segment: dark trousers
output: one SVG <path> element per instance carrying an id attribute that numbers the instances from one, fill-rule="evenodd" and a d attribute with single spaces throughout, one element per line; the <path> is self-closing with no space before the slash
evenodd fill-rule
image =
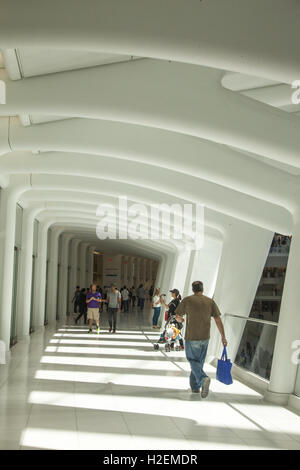
<path id="1" fill-rule="evenodd" d="M 82 317 L 83 314 L 84 316 L 84 322 L 86 325 L 87 321 L 87 311 L 85 308 L 84 310 L 80 309 L 80 313 L 77 317 L 75 321 L 76 321 L 77 324 L 78 320 Z"/>
<path id="2" fill-rule="evenodd" d="M 111 329 L 116 330 L 117 317 L 118 309 L 119 308 L 114 308 L 108 307 L 108 317 L 109 325 Z"/>
<path id="3" fill-rule="evenodd" d="M 129 300 L 123 300 L 123 304 L 124 312 L 128 312 L 129 308 Z"/>
<path id="4" fill-rule="evenodd" d="M 144 305 L 145 299 L 143 298 L 139 298 L 139 304 L 140 310 L 143 310 L 144 309 Z"/>
<path id="5" fill-rule="evenodd" d="M 79 307 L 80 309 L 80 305 L 78 301 L 77 303 L 75 300 L 74 305 L 74 313 L 77 313 L 77 308 Z"/>
<path id="6" fill-rule="evenodd" d="M 157 326 L 158 320 L 160 316 L 161 311 L 161 307 L 154 307 L 153 322 L 153 326 Z"/>

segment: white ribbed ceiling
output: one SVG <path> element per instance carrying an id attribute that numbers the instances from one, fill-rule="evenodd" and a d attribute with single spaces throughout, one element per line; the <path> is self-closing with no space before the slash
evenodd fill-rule
<path id="1" fill-rule="evenodd" d="M 291 103 L 291 81 L 297 78 L 297 49 L 293 41 L 287 50 L 288 41 L 296 37 L 298 5 L 291 1 L 285 2 L 285 9 L 279 1 L 228 2 L 226 16 L 224 2 L 179 2 L 153 2 L 144 5 L 148 12 L 143 14 L 140 3 L 134 0 L 125 3 L 98 1 L 80 2 L 69 12 L 72 23 L 67 22 L 65 32 L 63 27 L 66 11 L 60 16 L 47 7 L 44 13 L 35 1 L 32 15 L 39 19 L 34 26 L 27 6 L 15 0 L 20 15 L 14 18 L 8 3 L 0 34 L 2 78 L 7 75 L 7 104 L 0 107 L 3 129 L 0 133 L 0 166 L 3 176 L 23 172 L 36 175 L 36 181 L 48 175 L 49 186 L 45 183 L 45 192 L 39 194 L 41 204 L 51 200 L 51 194 L 58 192 L 62 207 L 76 186 L 88 196 L 91 187 L 87 181 L 94 181 L 98 189 L 94 190 L 99 200 L 106 195 L 110 184 L 110 196 L 117 200 L 119 188 L 132 199 L 152 202 L 152 195 L 162 203 L 176 198 L 183 202 L 200 202 L 207 207 L 207 227 L 217 226 L 218 233 L 224 234 L 228 226 L 236 221 L 253 224 L 269 230 L 290 233 L 293 215 L 299 199 L 300 149 L 300 106 Z M 65 181 L 64 193 L 55 181 L 62 177 Z M 282 25 L 283 34 L 276 25 Z M 99 20 L 98 30 L 95 18 Z"/>

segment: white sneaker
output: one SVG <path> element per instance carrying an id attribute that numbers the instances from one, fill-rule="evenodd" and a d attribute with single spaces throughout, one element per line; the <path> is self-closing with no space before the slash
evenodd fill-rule
<path id="1" fill-rule="evenodd" d="M 201 396 L 202 398 L 206 398 L 208 396 L 210 383 L 211 379 L 209 377 L 205 377 L 205 379 L 204 379 L 201 391 Z"/>

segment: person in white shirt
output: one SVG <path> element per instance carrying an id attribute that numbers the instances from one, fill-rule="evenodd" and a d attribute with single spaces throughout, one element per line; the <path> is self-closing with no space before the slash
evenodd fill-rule
<path id="1" fill-rule="evenodd" d="M 155 292 L 152 300 L 152 304 L 154 311 L 152 322 L 153 322 L 153 327 L 154 329 L 158 329 L 159 327 L 157 324 L 160 316 L 161 310 L 161 300 L 160 289 L 156 287 Z"/>
<path id="2" fill-rule="evenodd" d="M 125 285 L 121 292 L 122 298 L 122 300 L 124 308 L 124 312 L 128 312 L 129 308 L 129 292 Z"/>

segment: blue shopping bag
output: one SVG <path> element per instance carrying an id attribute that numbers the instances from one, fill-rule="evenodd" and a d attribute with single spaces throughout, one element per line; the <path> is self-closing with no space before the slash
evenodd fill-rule
<path id="1" fill-rule="evenodd" d="M 223 351 L 221 358 L 218 361 L 216 376 L 216 379 L 221 382 L 227 385 L 232 384 L 233 382 L 231 374 L 232 363 L 231 363 L 230 359 L 227 358 L 227 353 L 225 345 Z"/>

